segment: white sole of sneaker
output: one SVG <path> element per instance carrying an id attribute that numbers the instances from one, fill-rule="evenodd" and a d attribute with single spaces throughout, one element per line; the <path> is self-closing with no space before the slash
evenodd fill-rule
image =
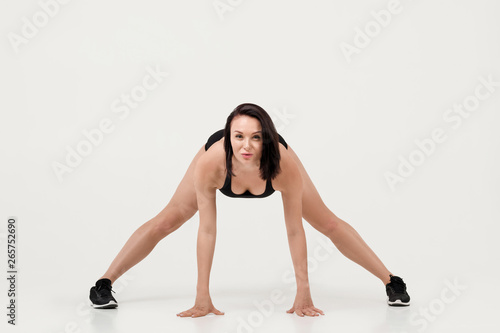
<path id="1" fill-rule="evenodd" d="M 106 304 L 98 305 L 91 303 L 91 306 L 96 309 L 110 309 L 118 307 L 118 304 L 112 301 Z"/>
<path id="2" fill-rule="evenodd" d="M 387 298 L 387 301 L 388 305 L 393 306 L 409 306 L 410 304 L 410 302 L 404 303 L 400 300 L 395 300 L 397 301 L 391 302 L 390 303 L 389 298 Z"/>

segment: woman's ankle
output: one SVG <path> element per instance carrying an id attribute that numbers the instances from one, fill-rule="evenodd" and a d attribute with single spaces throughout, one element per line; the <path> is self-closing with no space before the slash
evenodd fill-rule
<path id="1" fill-rule="evenodd" d="M 102 276 L 102 277 L 98 279 L 98 281 L 103 279 L 107 279 L 111 281 L 111 285 L 112 284 L 116 281 L 114 279 L 106 275 Z"/>
<path id="2" fill-rule="evenodd" d="M 384 285 L 386 285 L 391 282 L 391 278 L 390 277 L 394 275 L 391 273 L 390 273 L 385 276 L 384 274 L 384 277 L 380 280 L 382 281 Z"/>

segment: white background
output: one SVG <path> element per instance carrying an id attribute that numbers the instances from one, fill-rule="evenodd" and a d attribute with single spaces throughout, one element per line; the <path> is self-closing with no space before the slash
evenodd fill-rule
<path id="1" fill-rule="evenodd" d="M 370 42 L 349 58 L 340 50 L 344 42 L 354 46 L 359 30 L 378 28 L 373 13 L 388 9 L 389 1 L 219 1 L 232 9 L 220 13 L 211 0 L 177 2 L 147 1 L 72 1 L 55 7 L 53 18 L 44 14 L 38 1 L 3 2 L 0 14 L 1 39 L 0 198 L 2 270 L 7 272 L 6 237 L 8 216 L 18 217 L 18 290 L 17 327 L 7 326 L 6 308 L 2 306 L 2 326 L 17 332 L 135 332 L 146 329 L 155 332 L 274 332 L 279 328 L 287 332 L 468 332 L 475 328 L 488 332 L 498 329 L 499 198 L 500 138 L 498 134 L 500 97 L 499 85 L 456 129 L 442 118 L 447 110 L 473 96 L 482 76 L 500 82 L 500 4 L 496 1 L 447 1 L 401 0 L 387 25 L 371 32 Z M 286 238 L 280 193 L 261 200 L 227 198 L 218 192 L 218 237 L 211 279 L 213 305 L 226 313 L 223 317 L 179 318 L 174 315 L 193 306 L 195 294 L 197 214 L 180 229 L 163 240 L 147 258 L 115 283 L 118 310 L 98 311 L 89 308 L 88 290 L 106 269 L 133 231 L 160 211 L 168 202 L 196 152 L 213 132 L 223 127 L 227 116 L 239 103 L 254 102 L 269 112 L 284 139 L 295 149 L 328 207 L 357 230 L 393 273 L 404 277 L 413 305 L 401 310 L 387 307 L 384 286 L 371 274 L 342 256 L 336 249 L 330 253 L 320 245 L 324 237 L 304 222 L 308 240 L 311 289 L 315 305 L 326 312 L 321 318 L 302 318 L 284 313 L 292 306 L 294 295 L 290 274 L 292 266 Z M 54 163 L 65 164 L 66 155 L 87 139 L 81 132 L 94 130 L 107 117 L 115 127 L 60 182 L 53 168 Z M 112 104 L 141 85 L 150 67 L 170 74 L 122 119 L 113 110 Z M 397 174 L 401 156 L 407 160 L 411 154 L 425 157 L 418 166 L 391 189 L 384 175 L 388 172 Z M 419 152 L 415 140 L 430 139 L 435 128 L 441 128 L 447 137 L 428 155 Z M 14 33 L 19 37 L 36 16 L 39 30 L 16 47 L 11 41 Z M 0 304 L 7 304 L 7 282 L 2 278 Z M 281 301 L 269 306 L 273 289 L 283 293 Z M 449 284 L 460 284 L 461 289 L 450 290 Z"/>

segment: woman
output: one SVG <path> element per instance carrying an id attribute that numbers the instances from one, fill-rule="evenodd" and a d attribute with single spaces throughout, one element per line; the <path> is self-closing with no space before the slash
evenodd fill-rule
<path id="1" fill-rule="evenodd" d="M 326 207 L 298 157 L 293 150 L 277 132 L 271 119 L 265 110 L 254 104 L 246 103 L 240 105 L 229 115 L 224 129 L 213 134 L 195 156 L 186 173 L 167 206 L 155 217 L 141 226 L 130 238 L 116 257 L 107 271 L 90 291 L 90 298 L 95 308 L 112 308 L 118 305 L 111 293 L 111 284 L 128 270 L 148 255 L 159 241 L 178 228 L 198 211 L 200 220 L 197 243 L 198 273 L 197 294 L 194 307 L 177 315 L 183 317 L 197 317 L 212 313 L 219 315 L 224 314 L 213 306 L 209 292 L 209 279 L 216 238 L 216 189 L 231 197 L 257 198 L 270 196 L 275 190 L 281 191 L 288 239 L 297 283 L 297 291 L 294 305 L 286 312 L 304 316 L 317 316 L 324 313 L 313 305 L 308 282 L 306 240 L 302 224 L 302 217 L 319 231 L 331 239 L 335 246 L 348 258 L 359 264 L 377 277 L 385 284 L 389 305 L 409 305 L 409 299 L 403 279 L 391 274 L 381 261 L 349 224 L 339 218 Z"/>

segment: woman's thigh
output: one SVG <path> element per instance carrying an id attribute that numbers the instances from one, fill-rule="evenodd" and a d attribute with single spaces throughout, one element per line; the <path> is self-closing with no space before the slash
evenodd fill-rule
<path id="1" fill-rule="evenodd" d="M 302 176 L 303 183 L 302 206 L 302 214 L 304 219 L 316 229 L 324 234 L 328 234 L 330 230 L 334 227 L 338 218 L 324 203 L 312 181 L 305 169 L 299 158 L 289 145 L 288 149 L 298 166 Z"/>
<path id="2" fill-rule="evenodd" d="M 167 205 L 158 215 L 159 217 L 171 215 L 174 210 L 176 214 L 178 214 L 181 224 L 190 219 L 198 210 L 195 187 L 194 186 L 194 171 L 196 163 L 201 155 L 205 153 L 205 148 L 202 146 L 192 160 L 185 174 L 176 189 L 172 197 Z"/>

